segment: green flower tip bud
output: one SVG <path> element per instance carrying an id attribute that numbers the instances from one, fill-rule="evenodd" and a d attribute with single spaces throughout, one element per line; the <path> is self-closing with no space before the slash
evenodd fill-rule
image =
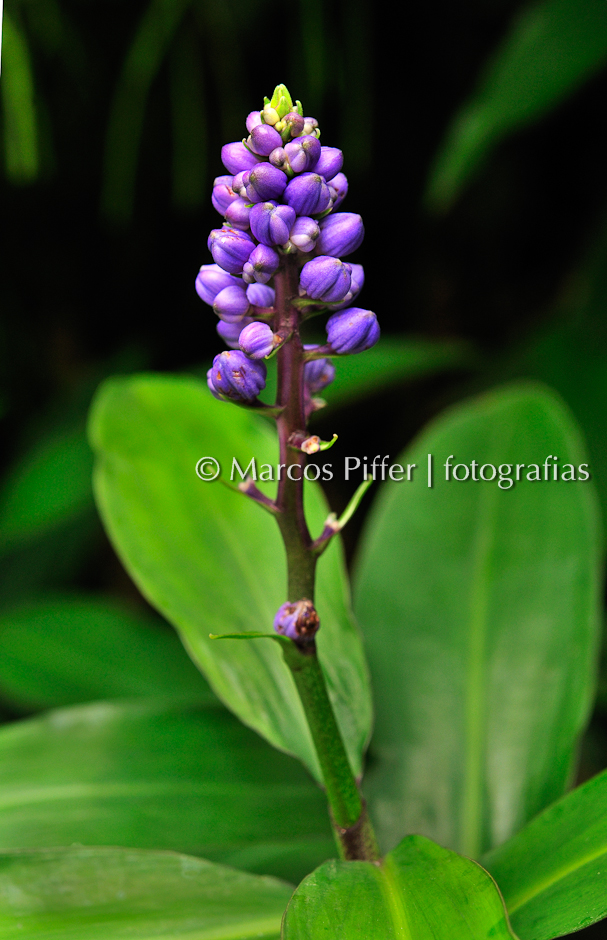
<path id="1" fill-rule="evenodd" d="M 271 100 L 269 103 L 271 108 L 273 108 L 278 114 L 280 120 L 288 113 L 293 110 L 293 103 L 287 88 L 284 84 L 278 84 L 275 89 Z"/>

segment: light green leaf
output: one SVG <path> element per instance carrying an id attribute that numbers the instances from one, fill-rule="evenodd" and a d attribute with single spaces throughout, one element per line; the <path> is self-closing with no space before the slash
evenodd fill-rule
<path id="1" fill-rule="evenodd" d="M 592 482 L 553 480 L 553 460 L 548 460 L 550 480 L 533 482 L 524 477 L 536 463 L 543 477 L 546 458 L 557 454 L 559 468 L 586 462 L 577 428 L 559 399 L 546 388 L 520 383 L 461 404 L 439 417 L 398 461 L 417 464 L 412 481 L 386 484 L 370 517 L 363 538 L 356 579 L 356 609 L 364 632 L 376 694 L 375 763 L 368 782 L 372 813 L 387 846 L 409 831 L 421 832 L 473 858 L 509 837 L 563 792 L 572 774 L 578 737 L 586 721 L 594 690 L 599 630 L 600 550 L 597 501 Z M 515 464 L 525 464 L 521 481 L 504 490 L 494 482 L 445 480 L 445 461 L 450 457 L 452 464 L 509 465 L 512 480 Z M 427 454 L 433 454 L 434 486 L 429 488 L 426 480 Z"/>
<path id="2" fill-rule="evenodd" d="M 63 844 L 123 845 L 159 849 L 173 849 L 298 880 L 335 852 L 324 795 L 295 760 L 276 751 L 219 706 L 180 706 L 155 699 L 124 703 L 99 703 L 54 711 L 40 717 L 6 725 L 0 731 L 0 846 L 7 848 L 50 847 Z"/>
<path id="3" fill-rule="evenodd" d="M 575 932 L 607 916 L 607 770 L 574 790 L 534 819 L 512 839 L 487 855 L 482 861 L 495 878 L 501 890 L 515 929 L 523 940 L 547 940 Z"/>
<path id="4" fill-rule="evenodd" d="M 437 156 L 430 176 L 426 197 L 433 209 L 447 209 L 454 202 L 486 156 L 504 137 L 548 112 L 602 67 L 607 60 L 607 7 L 602 0 L 542 0 L 528 6 L 518 15 L 505 39 L 487 67 L 476 91 L 455 116 Z"/>
<path id="5" fill-rule="evenodd" d="M 0 696 L 14 706 L 28 710 L 62 706 L 100 699 L 127 697 L 136 695 L 178 697 L 201 701 L 213 698 L 206 682 L 188 657 L 175 634 L 150 619 L 139 618 L 106 598 L 87 595 L 47 596 L 0 613 Z"/>
<path id="6" fill-rule="evenodd" d="M 27 183 L 37 178 L 39 170 L 38 133 L 38 120 L 35 102 L 34 84 L 30 53 L 25 35 L 13 16 L 5 9 L 3 19 L 2 42 L 2 76 L 0 82 L 0 91 L 3 111 L 5 159 L 7 176 L 13 183 Z"/>
<path id="7" fill-rule="evenodd" d="M 5 940 L 150 940 L 278 940 L 282 911 L 293 888 L 283 882 L 251 875 L 185 855 L 120 848 L 62 848 L 0 853 L 0 932 Z"/>
<path id="8" fill-rule="evenodd" d="M 277 644 L 261 640 L 244 643 L 209 640 L 209 633 L 270 632 L 275 611 L 285 599 L 286 574 L 283 548 L 275 520 L 247 498 L 224 487 L 220 481 L 204 482 L 196 476 L 196 464 L 203 456 L 216 458 L 228 480 L 234 457 L 244 470 L 254 456 L 258 467 L 279 462 L 275 435 L 263 418 L 213 399 L 204 385 L 193 378 L 140 376 L 109 381 L 102 387 L 91 414 L 91 438 L 98 457 L 95 484 L 98 505 L 112 542 L 141 591 L 180 631 L 191 654 L 223 702 L 275 746 L 300 757 L 318 779 L 320 771 L 295 685 Z M 351 618 L 341 546 L 336 539 L 319 562 L 317 604 L 322 626 L 318 636 L 319 655 L 354 772 L 360 773 L 362 751 L 370 733 L 371 711 L 367 672 L 360 638 Z M 308 514 L 313 531 L 319 534 L 328 511 L 318 487 L 310 485 L 307 491 Z"/>
<path id="9" fill-rule="evenodd" d="M 501 897 L 491 877 L 478 865 L 419 836 L 409 836 L 378 865 L 367 862 L 327 862 L 306 878 L 293 895 L 286 912 L 282 940 L 359 940 L 502 940 L 513 937 Z"/>

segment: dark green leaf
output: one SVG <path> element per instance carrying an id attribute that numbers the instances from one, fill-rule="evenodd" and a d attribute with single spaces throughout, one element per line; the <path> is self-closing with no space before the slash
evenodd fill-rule
<path id="1" fill-rule="evenodd" d="M 206 456 L 218 459 L 228 480 L 234 457 L 244 470 L 254 456 L 259 464 L 279 462 L 275 436 L 264 418 L 215 400 L 204 385 L 191 378 L 142 376 L 106 382 L 99 394 L 91 416 L 91 438 L 99 459 L 94 480 L 98 505 L 113 544 L 141 591 L 182 634 L 186 644 L 219 698 L 243 720 L 276 746 L 300 757 L 318 778 L 320 771 L 296 688 L 278 645 L 262 639 L 245 643 L 209 640 L 209 633 L 270 632 L 275 611 L 284 601 L 286 580 L 284 551 L 275 520 L 249 499 L 224 487 L 219 480 L 205 483 L 196 476 L 197 461 Z M 340 542 L 335 541 L 319 562 L 317 604 L 322 626 L 318 636 L 319 654 L 353 769 L 360 773 L 361 756 L 370 731 L 371 709 L 366 666 L 360 638 L 351 618 Z M 313 531 L 319 534 L 328 511 L 318 487 L 310 485 L 307 492 L 308 512 Z"/>
<path id="2" fill-rule="evenodd" d="M 548 455 L 558 455 L 558 466 L 583 464 L 585 458 L 576 426 L 558 398 L 545 388 L 521 383 L 464 403 L 439 418 L 398 462 L 417 464 L 413 482 L 387 483 L 369 518 L 358 565 L 356 609 L 365 634 L 376 696 L 375 747 L 377 760 L 369 782 L 372 813 L 388 846 L 408 831 L 421 832 L 472 857 L 512 836 L 531 817 L 562 794 L 573 768 L 578 736 L 586 721 L 594 690 L 599 630 L 600 550 L 597 501 L 592 482 L 552 480 L 552 460 L 549 481 L 532 482 L 524 477 L 532 463 L 543 467 Z M 444 464 L 451 454 L 451 464 L 510 465 L 525 464 L 522 480 L 506 490 L 495 482 L 446 482 Z M 434 488 L 426 486 L 427 454 L 434 456 Z"/>
<path id="3" fill-rule="evenodd" d="M 0 83 L 0 93 L 2 97 L 4 147 L 6 172 L 11 182 L 26 183 L 35 179 L 39 174 L 38 119 L 35 102 L 33 72 L 26 37 L 14 17 L 5 9 L 3 20 L 2 47 L 2 79 Z"/>
<path id="4" fill-rule="evenodd" d="M 138 617 L 101 597 L 81 596 L 47 597 L 0 613 L 0 696 L 12 705 L 28 710 L 62 706 L 100 699 L 127 697 L 135 695 L 184 697 L 196 700 L 209 700 L 212 696 L 204 679 L 188 657 L 174 632 L 162 629 L 156 622 Z"/>
<path id="5" fill-rule="evenodd" d="M 550 807 L 532 821 L 512 839 L 486 856 L 483 862 L 495 878 L 501 890 L 515 929 L 522 940 L 546 940 L 572 933 L 607 916 L 607 772 L 603 772 Z"/>
<path id="6" fill-rule="evenodd" d="M 437 156 L 428 184 L 427 199 L 432 208 L 447 209 L 459 195 L 489 151 L 504 137 L 548 112 L 603 66 L 607 59 L 607 7 L 602 0 L 543 0 L 526 7 L 517 17 L 504 41 L 490 63 L 476 91 L 455 116 Z"/>
<path id="7" fill-rule="evenodd" d="M 187 707 L 142 699 L 131 703 L 99 703 L 51 712 L 45 716 L 16 723 L 0 729 L 0 845 L 6 848 L 48 847 L 64 844 L 122 845 L 182 851 L 298 880 L 334 851 L 324 796 L 296 761 L 274 750 L 219 706 Z"/>
<path id="8" fill-rule="evenodd" d="M 39 940 L 172 940 L 278 940 L 282 912 L 292 890 L 289 885 L 271 878 L 261 878 L 195 858 L 168 852 L 155 852 L 118 848 L 65 848 L 0 853 L 0 931 L 5 939 Z"/>
<path id="9" fill-rule="evenodd" d="M 327 862 L 306 878 L 296 891 L 288 905 L 283 928 L 283 940 L 359 940 L 502 940 L 513 937 L 501 897 L 490 876 L 478 865 L 419 836 L 409 836 L 377 866 L 368 862 Z"/>

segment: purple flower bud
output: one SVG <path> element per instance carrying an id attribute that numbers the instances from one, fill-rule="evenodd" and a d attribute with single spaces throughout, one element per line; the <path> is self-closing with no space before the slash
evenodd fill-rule
<path id="1" fill-rule="evenodd" d="M 255 283 L 249 285 L 246 290 L 248 299 L 251 304 L 262 307 L 273 307 L 275 302 L 275 293 L 274 289 L 262 283 Z"/>
<path id="2" fill-rule="evenodd" d="M 274 334 L 270 326 L 264 323 L 254 322 L 244 328 L 239 337 L 239 347 L 246 356 L 255 360 L 264 358 L 269 355 L 275 347 Z"/>
<path id="3" fill-rule="evenodd" d="M 249 228 L 249 218 L 251 210 L 250 205 L 242 197 L 237 196 L 227 208 L 225 213 L 225 217 L 230 226 L 237 229 L 245 231 Z"/>
<path id="4" fill-rule="evenodd" d="M 267 246 L 282 245 L 288 241 L 290 230 L 295 222 L 296 217 L 295 210 L 287 205 L 278 205 L 273 200 L 255 205 L 250 213 L 250 224 L 252 233 L 258 241 Z"/>
<path id="5" fill-rule="evenodd" d="M 340 172 L 333 178 L 329 184 L 329 189 L 333 203 L 332 207 L 334 211 L 343 201 L 348 191 L 348 182 L 346 176 Z"/>
<path id="6" fill-rule="evenodd" d="M 283 169 L 289 166 L 288 156 L 285 149 L 282 146 L 278 147 L 269 154 L 269 162 L 274 166 L 280 169 Z"/>
<path id="7" fill-rule="evenodd" d="M 220 291 L 216 296 L 213 305 L 213 310 L 220 318 L 229 322 L 240 322 L 248 312 L 250 305 L 246 293 L 246 289 L 243 282 L 236 286 L 229 286 Z"/>
<path id="8" fill-rule="evenodd" d="M 292 244 L 301 251 L 306 253 L 312 251 L 320 234 L 320 227 L 316 221 L 306 216 L 300 216 L 296 220 L 289 234 L 289 239 Z"/>
<path id="9" fill-rule="evenodd" d="M 282 135 L 287 139 L 290 137 L 295 138 L 301 135 L 303 132 L 305 122 L 303 117 L 296 112 L 290 112 L 283 117 L 283 121 L 285 128 Z"/>
<path id="10" fill-rule="evenodd" d="M 208 387 L 212 394 L 215 398 L 221 401 L 225 401 L 224 396 L 220 395 L 215 388 L 213 382 L 213 366 L 207 372 L 207 383 Z"/>
<path id="11" fill-rule="evenodd" d="M 250 402 L 254 400 L 265 386 L 267 368 L 264 363 L 250 360 L 239 350 L 222 352 L 214 358 L 213 365 L 207 376 L 211 391 L 218 397 L 237 402 Z"/>
<path id="12" fill-rule="evenodd" d="M 233 349 L 238 348 L 239 337 L 242 330 L 252 322 L 252 318 L 244 317 L 241 321 L 229 322 L 225 321 L 221 321 L 217 324 L 216 329 L 218 334 L 222 338 L 226 345 Z"/>
<path id="13" fill-rule="evenodd" d="M 331 383 L 335 377 L 335 367 L 331 360 L 326 358 L 309 361 L 304 365 L 304 379 L 306 387 L 310 394 L 315 394 L 319 393 Z"/>
<path id="14" fill-rule="evenodd" d="M 321 154 L 321 145 L 317 138 L 309 135 L 296 138 L 285 145 L 285 150 L 289 160 L 289 163 L 293 172 L 298 173 L 315 169 Z"/>
<path id="15" fill-rule="evenodd" d="M 246 122 L 246 126 L 249 133 L 252 133 L 253 128 L 261 124 L 262 124 L 261 112 L 257 111 L 251 111 L 247 117 Z"/>
<path id="16" fill-rule="evenodd" d="M 258 202 L 277 199 L 281 196 L 285 189 L 287 182 L 287 177 L 285 173 L 272 165 L 264 162 L 251 170 L 248 183 L 246 186 L 246 192 L 247 196 L 251 202 Z"/>
<path id="17" fill-rule="evenodd" d="M 374 312 L 360 308 L 352 307 L 333 314 L 329 319 L 326 326 L 328 342 L 337 353 L 344 354 L 361 352 L 371 347 L 378 341 L 380 334 L 380 328 Z"/>
<path id="18" fill-rule="evenodd" d="M 278 609 L 274 619 L 274 628 L 276 632 L 297 641 L 311 639 L 319 629 L 320 623 L 319 618 L 312 601 L 305 599 L 295 602 L 287 602 Z"/>
<path id="19" fill-rule="evenodd" d="M 260 123 L 259 125 L 255 126 L 251 132 L 251 148 L 258 154 L 265 156 L 269 155 L 274 149 L 282 146 L 282 139 L 280 134 L 274 128 L 269 125 Z"/>
<path id="20" fill-rule="evenodd" d="M 237 174 L 233 177 L 232 188 L 236 194 L 244 198 L 246 195 L 246 186 L 248 182 L 250 171 L 246 170 Z"/>
<path id="21" fill-rule="evenodd" d="M 351 285 L 351 268 L 349 264 L 340 261 L 339 259 L 323 255 L 313 259 L 305 264 L 301 270 L 299 291 L 300 295 L 306 294 L 309 298 L 327 303 L 339 303 L 346 297 Z"/>
<path id="22" fill-rule="evenodd" d="M 246 281 L 252 285 L 253 281 L 259 282 L 263 284 L 267 283 L 274 274 L 278 268 L 280 263 L 280 258 L 277 252 L 272 248 L 265 245 L 258 245 L 251 253 L 243 269 L 243 276 Z"/>
<path id="23" fill-rule="evenodd" d="M 216 178 L 214 181 L 212 195 L 212 203 L 214 207 L 221 215 L 225 215 L 227 208 L 234 200 L 238 198 L 238 194 L 232 189 L 233 177 L 225 175 Z"/>
<path id="24" fill-rule="evenodd" d="M 323 212 L 330 206 L 331 198 L 328 186 L 323 177 L 315 173 L 307 172 L 290 180 L 284 192 L 284 201 L 296 211 L 297 215 L 310 216 Z"/>
<path id="25" fill-rule="evenodd" d="M 197 293 L 202 300 L 209 305 L 212 306 L 218 292 L 229 286 L 234 285 L 238 286 L 240 281 L 215 264 L 208 264 L 201 267 L 198 274 L 195 285 Z"/>
<path id="26" fill-rule="evenodd" d="M 320 222 L 321 233 L 317 243 L 317 249 L 324 254 L 337 257 L 349 254 L 357 249 L 362 243 L 364 236 L 364 228 L 361 216 L 353 213 L 332 213 Z"/>
<path id="27" fill-rule="evenodd" d="M 315 134 L 315 136 L 319 136 L 318 126 L 318 122 L 315 118 L 311 117 L 304 117 L 304 126 L 302 129 L 302 134 L 307 135 Z"/>
<path id="28" fill-rule="evenodd" d="M 339 310 L 350 306 L 352 302 L 358 295 L 362 289 L 365 279 L 363 266 L 359 264 L 351 263 L 350 264 L 352 270 L 351 277 L 351 286 L 349 291 L 341 305 L 337 305 L 335 309 Z"/>
<path id="29" fill-rule="evenodd" d="M 242 142 L 233 142 L 223 146 L 221 152 L 221 159 L 223 164 L 229 172 L 234 175 L 244 170 L 250 170 L 258 164 L 262 158 L 257 156 L 249 151 Z"/>
<path id="30" fill-rule="evenodd" d="M 327 182 L 331 180 L 341 171 L 343 164 L 343 155 L 342 151 L 334 147 L 322 146 L 320 152 L 320 157 L 315 167 L 315 171 L 324 177 Z"/>
<path id="31" fill-rule="evenodd" d="M 248 259 L 254 247 L 254 243 L 247 233 L 232 228 L 224 227 L 225 228 L 212 230 L 209 236 L 208 245 L 214 260 L 220 267 L 232 274 L 241 273 L 244 264 Z"/>

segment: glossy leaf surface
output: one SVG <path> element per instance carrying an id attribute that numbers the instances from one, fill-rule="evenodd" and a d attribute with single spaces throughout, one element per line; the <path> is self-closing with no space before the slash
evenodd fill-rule
<path id="1" fill-rule="evenodd" d="M 455 200 L 489 151 L 504 137 L 548 112 L 602 67 L 607 60 L 607 7 L 599 0 L 543 0 L 525 7 L 517 17 L 501 46 L 486 69 L 477 89 L 453 120 L 437 157 L 428 185 L 427 200 L 433 208 L 447 208 Z"/>
<path id="2" fill-rule="evenodd" d="M 274 750 L 219 706 L 181 708 L 157 701 L 143 700 L 129 703 L 100 703 L 51 712 L 42 717 L 15 723 L 0 730 L 0 847 L 11 848 L 80 844 L 132 846 L 183 851 L 297 881 L 335 851 L 324 796 L 296 761 Z"/>
<path id="3" fill-rule="evenodd" d="M 285 598 L 286 577 L 284 551 L 274 518 L 249 499 L 224 487 L 219 480 L 204 482 L 196 476 L 196 463 L 207 455 L 218 460 L 228 481 L 235 457 L 243 471 L 254 456 L 258 466 L 277 463 L 277 444 L 268 424 L 256 415 L 214 400 L 202 383 L 190 378 L 142 376 L 106 382 L 99 394 L 91 418 L 91 438 L 99 458 L 95 478 L 97 502 L 112 542 L 141 591 L 181 633 L 192 655 L 223 702 L 275 746 L 299 756 L 318 778 L 320 772 L 295 685 L 277 644 L 258 639 L 244 643 L 209 640 L 209 634 L 271 631 L 274 614 Z M 358 774 L 371 720 L 370 696 L 362 643 L 351 618 L 340 543 L 335 540 L 319 563 L 316 604 L 322 624 L 318 640 L 319 653 L 352 766 Z M 318 487 L 308 487 L 308 514 L 313 532 L 320 533 L 328 511 Z M 241 479 L 236 471 L 233 486 Z"/>
<path id="4" fill-rule="evenodd" d="M 473 858 L 510 837 L 531 817 L 561 795 L 570 778 L 579 733 L 585 724 L 594 689 L 599 628 L 599 559 L 598 508 L 592 482 L 552 480 L 553 460 L 548 461 L 550 480 L 522 480 L 503 490 L 496 482 L 445 480 L 444 463 L 477 465 L 526 465 L 521 472 L 535 474 L 527 465 L 538 464 L 543 478 L 546 457 L 557 454 L 559 467 L 582 464 L 585 459 L 576 427 L 561 403 L 548 389 L 521 383 L 461 404 L 438 418 L 398 461 L 417 464 L 413 482 L 386 483 L 369 518 L 356 571 L 356 608 L 364 633 L 376 692 L 375 765 L 368 778 L 372 812 L 387 848 L 406 832 L 420 832 Z M 427 454 L 433 454 L 434 487 L 427 487 Z"/>
<path id="5" fill-rule="evenodd" d="M 283 940 L 359 940 L 486 940 L 502 940 L 513 937 L 501 897 L 490 876 L 479 865 L 418 836 L 409 836 L 377 866 L 371 863 L 329 861 L 306 878 L 296 891 L 288 906 L 283 927 Z"/>
<path id="6" fill-rule="evenodd" d="M 486 856 L 482 862 L 494 876 L 503 894 L 514 928 L 523 940 L 546 940 L 572 933 L 607 916 L 607 771 L 579 787 L 534 819 L 513 838 Z"/>
<path id="7" fill-rule="evenodd" d="M 149 619 L 138 617 L 104 598 L 87 595 L 66 595 L 48 597 L 0 612 L 0 696 L 14 707 L 30 710 L 58 707 L 101 699 L 118 698 L 141 695 L 186 698 L 199 701 L 214 698 L 201 674 L 192 663 L 175 634 Z"/>
<path id="8" fill-rule="evenodd" d="M 195 858 L 168 852 L 161 853 L 119 848 L 69 848 L 0 853 L 0 933 L 5 939 L 36 940 L 166 940 L 278 940 L 281 915 L 292 889 L 289 885 L 271 878 L 261 878 Z"/>

